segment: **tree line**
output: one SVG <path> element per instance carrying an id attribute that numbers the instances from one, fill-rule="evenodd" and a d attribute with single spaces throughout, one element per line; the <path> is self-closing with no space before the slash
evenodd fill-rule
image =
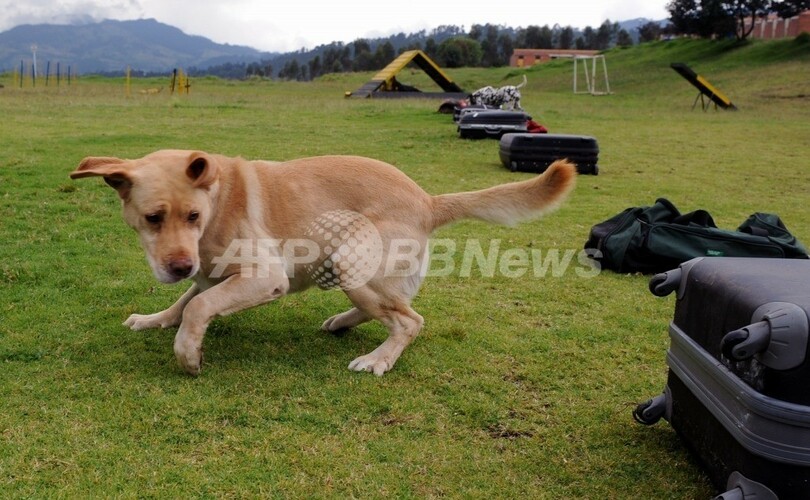
<path id="1" fill-rule="evenodd" d="M 307 51 L 303 50 L 249 63 L 228 63 L 201 70 L 192 67 L 189 71 L 192 75 L 210 74 L 227 78 L 272 78 L 305 81 L 330 73 L 362 71 L 375 71 L 383 68 L 404 51 L 418 49 L 423 51 L 440 66 L 449 68 L 475 66 L 480 67 L 498 67 L 507 65 L 514 48 L 565 49 L 583 49 L 604 50 L 616 45 L 625 46 L 657 38 L 660 32 L 659 24 L 651 22 L 637 30 L 636 35 L 620 28 L 619 24 L 607 20 L 597 28 L 587 27 L 581 30 L 568 26 L 531 26 L 517 29 L 493 24 L 473 25 L 467 33 L 462 27 L 450 25 L 440 26 L 429 33 L 422 31 L 407 35 L 401 33 L 388 38 L 371 40 L 359 39 L 347 44 L 336 42 Z"/>
<path id="2" fill-rule="evenodd" d="M 436 28 L 430 32 L 422 31 L 406 35 L 402 33 L 386 38 L 372 40 L 359 39 L 347 44 L 339 42 L 247 63 L 229 63 L 200 70 L 191 67 L 188 74 L 195 75 L 207 74 L 228 78 L 276 78 L 286 80 L 308 81 L 329 73 L 375 71 L 383 68 L 402 52 L 415 49 L 422 50 L 442 67 L 494 67 L 507 66 L 514 48 L 537 49 L 578 49 L 605 50 L 616 46 L 625 47 L 658 39 L 662 36 L 684 35 L 721 38 L 732 37 L 742 41 L 750 35 L 754 19 L 774 13 L 782 17 L 791 17 L 802 11 L 810 8 L 810 0 L 670 0 L 666 7 L 671 17 L 664 23 L 651 21 L 639 26 L 630 32 L 608 19 L 596 28 L 588 26 L 581 30 L 568 26 L 531 26 L 516 29 L 499 25 L 475 24 L 466 32 L 463 27 L 448 25 Z"/>

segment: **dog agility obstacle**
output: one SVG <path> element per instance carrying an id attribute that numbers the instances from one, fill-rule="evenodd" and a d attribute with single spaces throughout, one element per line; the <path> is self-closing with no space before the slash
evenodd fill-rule
<path id="1" fill-rule="evenodd" d="M 690 67 L 683 63 L 671 63 L 671 67 L 700 91 L 693 104 L 692 109 L 696 106 L 698 100 L 701 101 L 702 108 L 705 112 L 713 101 L 716 110 L 718 106 L 724 109 L 737 110 L 736 106 L 721 92 L 704 78 L 693 71 Z M 705 102 L 704 97 L 708 98 L 710 102 Z"/>
<path id="2" fill-rule="evenodd" d="M 410 50 L 402 53 L 384 68 L 377 73 L 370 81 L 352 93 L 346 92 L 346 97 L 429 97 L 452 98 L 466 98 L 464 91 L 433 61 L 421 50 Z M 428 75 L 445 92 L 423 92 L 418 89 L 401 83 L 396 79 L 396 75 L 411 63 L 414 63 Z"/>

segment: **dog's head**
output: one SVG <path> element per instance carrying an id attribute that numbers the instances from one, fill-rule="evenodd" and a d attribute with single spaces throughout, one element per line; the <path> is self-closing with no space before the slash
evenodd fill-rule
<path id="1" fill-rule="evenodd" d="M 170 150 L 162 150 L 135 160 L 127 160 L 109 157 L 90 157 L 83 159 L 78 168 L 69 175 L 73 179 L 95 176 L 102 176 L 106 183 L 116 190 L 122 202 L 124 219 L 139 235 L 152 271 L 158 280 L 165 283 L 174 283 L 193 276 L 199 271 L 200 263 L 198 243 L 212 215 L 212 204 L 219 185 L 219 168 L 216 158 L 201 152 Z"/>

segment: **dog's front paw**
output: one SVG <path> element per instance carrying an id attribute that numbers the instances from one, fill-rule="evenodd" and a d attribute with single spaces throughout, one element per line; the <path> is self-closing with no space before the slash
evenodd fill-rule
<path id="1" fill-rule="evenodd" d="M 174 325 L 170 322 L 164 320 L 161 313 L 147 315 L 133 314 L 122 324 L 135 331 L 154 328 L 166 328 Z"/>
<path id="2" fill-rule="evenodd" d="M 179 364 L 189 375 L 198 376 L 201 372 L 203 360 L 203 353 L 202 346 L 195 343 L 186 343 L 179 337 L 175 339 L 174 350 L 176 358 Z"/>
<path id="3" fill-rule="evenodd" d="M 377 376 L 381 376 L 392 368 L 392 365 L 386 359 L 379 357 L 373 353 L 356 358 L 349 365 L 349 369 L 358 372 L 369 372 L 373 373 Z"/>

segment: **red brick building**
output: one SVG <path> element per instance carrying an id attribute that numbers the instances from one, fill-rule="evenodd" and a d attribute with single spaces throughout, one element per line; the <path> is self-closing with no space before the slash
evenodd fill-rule
<path id="1" fill-rule="evenodd" d="M 510 66 L 515 67 L 528 67 L 540 63 L 544 63 L 559 58 L 573 58 L 577 56 L 591 56 L 599 54 L 600 51 L 594 50 L 549 49 L 514 49 L 513 53 L 510 58 Z"/>
<path id="2" fill-rule="evenodd" d="M 765 18 L 757 18 L 754 22 L 754 28 L 751 33 L 751 38 L 768 39 L 772 39 L 790 37 L 794 37 L 803 32 L 810 32 L 810 11 L 804 11 L 798 15 L 787 19 L 781 18 L 774 14 L 770 14 Z M 750 25 L 751 19 L 747 19 L 744 24 L 747 29 Z"/>

